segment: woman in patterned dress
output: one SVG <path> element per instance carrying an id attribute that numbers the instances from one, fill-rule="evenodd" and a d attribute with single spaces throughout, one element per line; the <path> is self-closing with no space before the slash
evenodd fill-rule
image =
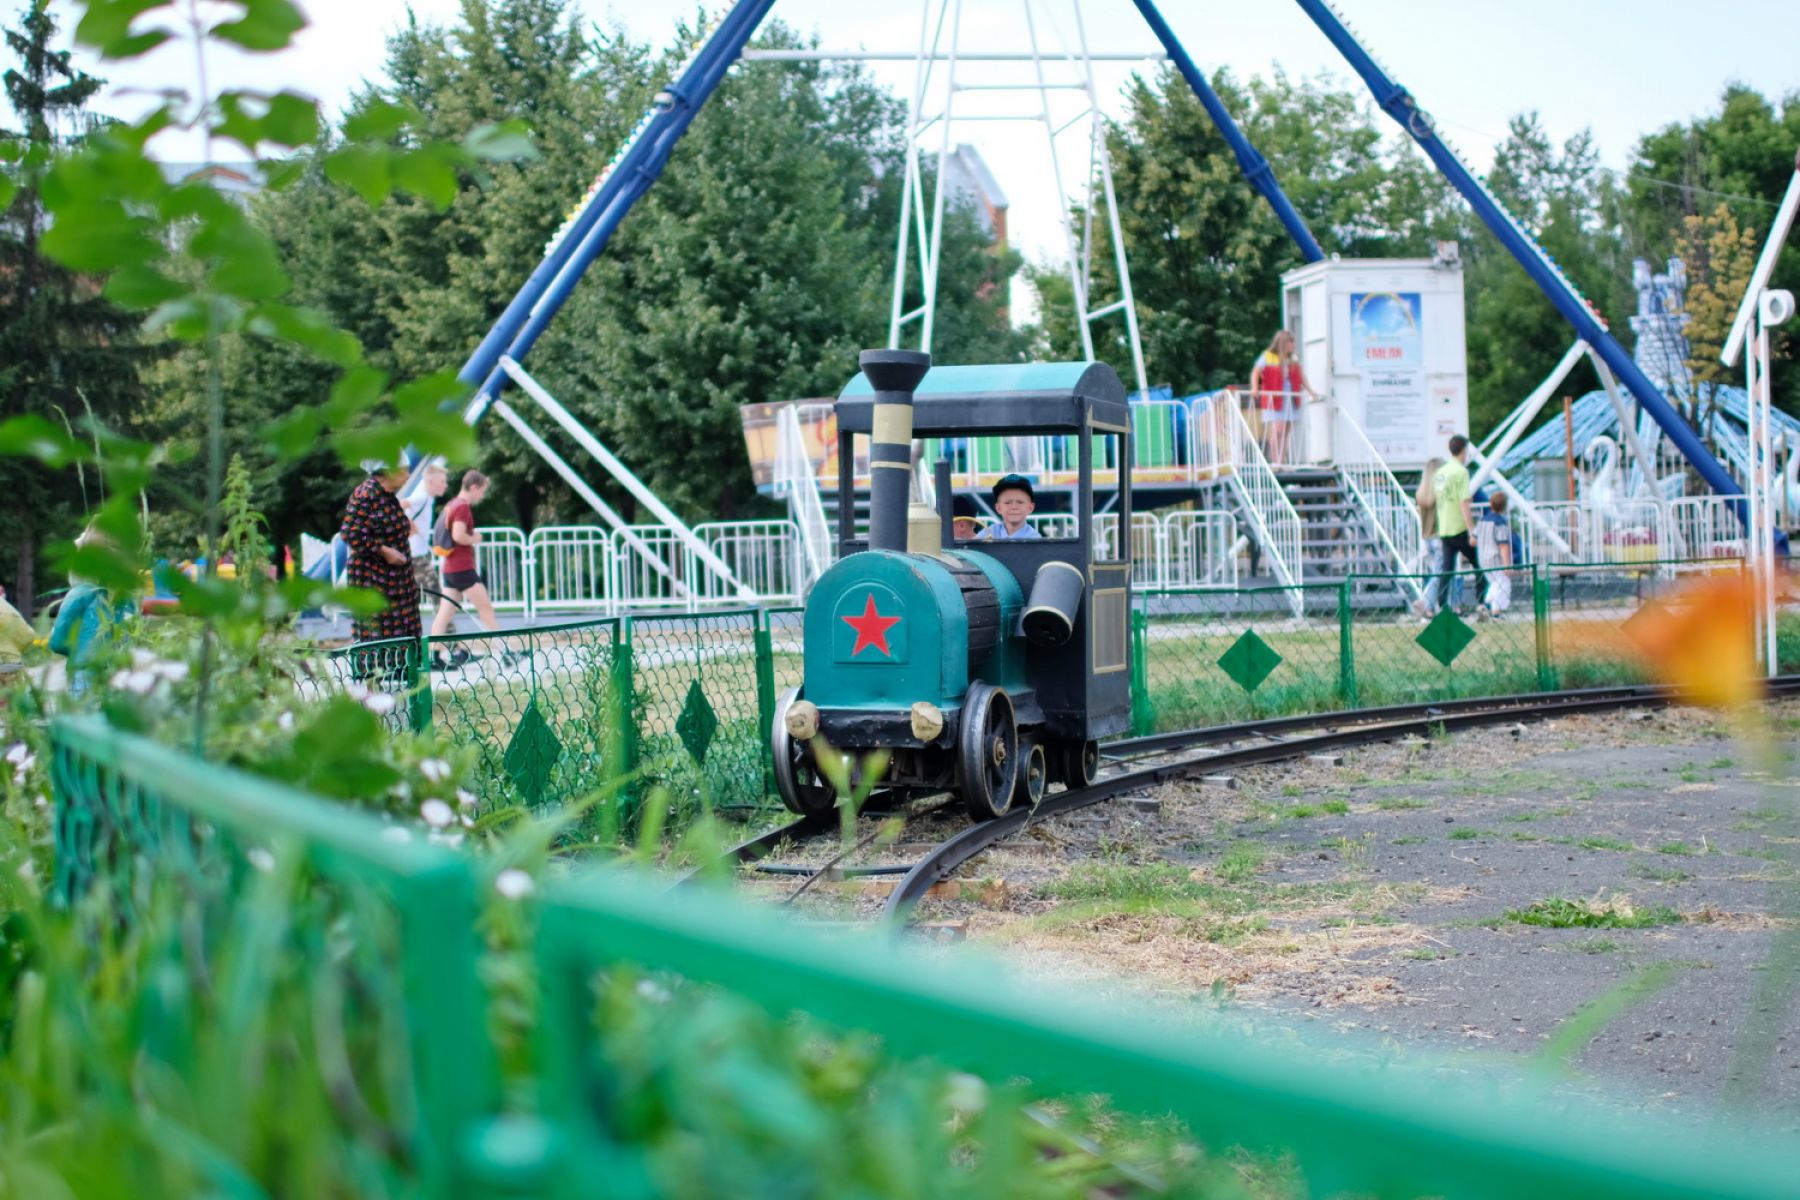
<path id="1" fill-rule="evenodd" d="M 395 494 L 405 483 L 409 472 L 403 467 L 390 468 L 384 463 L 364 463 L 371 474 L 352 492 L 340 532 L 351 552 L 346 574 L 349 586 L 371 588 L 387 597 L 386 610 L 355 622 L 354 635 L 356 641 L 421 637 L 419 594 L 408 549 L 412 526 Z"/>

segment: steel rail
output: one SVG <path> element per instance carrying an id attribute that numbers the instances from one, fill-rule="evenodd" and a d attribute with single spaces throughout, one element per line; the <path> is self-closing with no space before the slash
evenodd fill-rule
<path id="1" fill-rule="evenodd" d="M 1194 776 L 1302 757 L 1309 754 L 1409 736 L 1481 727 L 1523 716 L 1542 718 L 1650 704 L 1680 702 L 1682 692 L 1657 686 L 1540 694 L 1530 703 L 1509 703 L 1521 698 L 1509 697 L 1432 712 L 1410 713 L 1385 723 L 1356 725 L 1323 734 L 1195 757 L 1116 774 L 1090 785 L 1048 796 L 1034 809 L 1018 809 L 998 819 L 971 826 L 952 836 L 913 866 L 893 890 L 883 908 L 883 919 L 892 922 L 904 916 L 931 889 L 963 864 L 1037 820 L 1073 812 L 1138 789 Z M 1800 692 L 1800 676 L 1782 676 L 1769 680 L 1768 697 Z M 1277 722 L 1246 723 L 1266 730 Z M 1407 711 L 1431 708 L 1422 706 L 1396 706 Z M 1213 731 L 1189 731 L 1200 736 Z"/>

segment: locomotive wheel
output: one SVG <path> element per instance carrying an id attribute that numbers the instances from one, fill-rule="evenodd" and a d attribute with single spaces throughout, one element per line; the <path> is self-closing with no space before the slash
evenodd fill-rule
<path id="1" fill-rule="evenodd" d="M 771 737 L 773 768 L 777 791 L 784 805 L 796 815 L 815 818 L 826 816 L 835 810 L 837 797 L 834 790 L 818 771 L 809 744 L 795 740 L 788 732 L 785 721 L 788 708 L 798 696 L 798 688 L 792 688 L 781 696 L 776 705 Z"/>
<path id="2" fill-rule="evenodd" d="M 1011 701 L 1003 689 L 979 683 L 972 685 L 964 699 L 958 736 L 957 781 L 966 807 L 972 818 L 979 821 L 1001 817 L 1011 808 L 1019 769 L 1019 740 Z"/>
<path id="3" fill-rule="evenodd" d="M 1022 744 L 1021 761 L 1012 802 L 1034 808 L 1042 800 L 1049 778 L 1049 769 L 1046 752 L 1042 744 L 1034 739 Z"/>
<path id="4" fill-rule="evenodd" d="M 1060 773 L 1065 786 L 1071 789 L 1081 788 L 1092 784 L 1097 777 L 1099 762 L 1098 743 L 1093 741 L 1081 742 L 1068 742 L 1059 747 Z"/>

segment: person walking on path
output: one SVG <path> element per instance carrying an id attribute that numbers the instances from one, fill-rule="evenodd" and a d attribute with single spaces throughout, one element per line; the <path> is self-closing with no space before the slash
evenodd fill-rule
<path id="1" fill-rule="evenodd" d="M 1419 519 L 1420 539 L 1417 568 L 1421 577 L 1435 572 L 1441 556 L 1440 545 L 1436 532 L 1436 496 L 1434 488 L 1434 475 L 1446 462 L 1442 457 L 1433 457 L 1425 464 L 1414 496 Z M 1425 613 L 1433 612 L 1438 607 L 1435 574 L 1426 583 L 1422 592 L 1421 604 Z"/>
<path id="2" fill-rule="evenodd" d="M 1252 372 L 1250 386 L 1260 411 L 1264 432 L 1264 448 L 1267 459 L 1273 465 L 1286 465 L 1289 456 L 1293 424 L 1298 420 L 1300 406 L 1304 398 L 1317 398 L 1307 382 L 1296 354 L 1294 336 L 1285 329 L 1276 332 L 1268 348 L 1259 358 Z"/>
<path id="3" fill-rule="evenodd" d="M 447 491 L 447 472 L 443 466 L 433 463 L 425 468 L 417 495 L 404 503 L 412 528 L 409 545 L 414 577 L 422 599 L 438 591 L 440 583 L 432 543 L 435 502 Z"/>
<path id="4" fill-rule="evenodd" d="M 1453 435 L 1448 444 L 1449 458 L 1433 478 L 1437 531 L 1441 545 L 1439 574 L 1434 584 L 1438 598 L 1448 600 L 1456 561 L 1459 554 L 1476 572 L 1477 603 L 1485 603 L 1487 587 L 1471 537 L 1473 522 L 1469 476 L 1463 464 L 1469 442 L 1465 435 Z M 1425 600 L 1421 599 L 1413 608 L 1420 617 L 1426 616 Z"/>
<path id="5" fill-rule="evenodd" d="M 458 492 L 439 517 L 433 540 L 440 545 L 448 544 L 449 552 L 444 561 L 443 581 L 445 597 L 440 602 L 430 630 L 433 637 L 449 633 L 461 603 L 467 602 L 475 607 L 479 623 L 490 632 L 499 632 L 499 626 L 485 582 L 477 567 L 476 548 L 482 541 L 471 509 L 485 498 L 489 485 L 488 477 L 476 470 L 469 470 L 463 475 Z M 433 666 L 441 669 L 453 669 L 472 659 L 470 653 L 460 645 L 446 663 L 434 655 Z M 508 653 L 502 661 L 509 666 L 515 656 Z"/>
<path id="6" fill-rule="evenodd" d="M 405 467 L 378 462 L 364 462 L 368 477 L 356 488 L 349 499 L 340 533 L 350 550 L 346 581 L 350 586 L 368 588 L 383 594 L 387 602 L 386 609 L 369 617 L 359 617 L 354 624 L 354 639 L 360 641 L 421 637 L 419 593 L 408 548 L 412 526 L 396 494 L 409 475 Z"/>
<path id="7" fill-rule="evenodd" d="M 1511 603 L 1511 577 L 1508 571 L 1513 565 L 1512 530 L 1507 516 L 1508 498 L 1504 492 L 1496 490 L 1489 498 L 1487 505 L 1475 527 L 1475 541 L 1480 562 L 1485 571 L 1493 572 L 1491 578 L 1484 575 L 1489 584 L 1485 602 L 1477 610 L 1477 617 L 1494 617 L 1505 611 Z"/>

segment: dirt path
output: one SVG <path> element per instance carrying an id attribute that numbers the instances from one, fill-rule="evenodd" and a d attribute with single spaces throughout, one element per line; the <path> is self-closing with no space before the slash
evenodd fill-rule
<path id="1" fill-rule="evenodd" d="M 1766 775 L 1712 713 L 1673 710 L 1580 718 L 1348 752 L 1340 766 L 1314 762 L 1246 771 L 1233 788 L 1181 784 L 1159 792 L 1160 812 L 1117 803 L 1034 828 L 1020 844 L 977 860 L 965 872 L 964 898 L 927 900 L 922 917 L 965 921 L 969 938 L 995 946 L 1027 972 L 1291 1018 L 1377 1035 L 1397 1050 L 1513 1058 L 1557 1056 L 1577 1078 L 1635 1104 L 1697 1113 L 1720 1100 L 1755 1015 L 1769 1035 L 1754 1086 L 1763 1110 L 1800 1124 L 1800 1003 L 1759 1000 L 1780 912 L 1794 912 L 1800 827 L 1791 818 L 1800 790 L 1792 765 Z M 1800 704 L 1774 710 L 1775 740 L 1792 761 Z M 1624 1009 L 1604 1022 L 1587 1007 L 1604 996 Z M 838 902 L 859 911 L 874 902 L 850 892 Z"/>

